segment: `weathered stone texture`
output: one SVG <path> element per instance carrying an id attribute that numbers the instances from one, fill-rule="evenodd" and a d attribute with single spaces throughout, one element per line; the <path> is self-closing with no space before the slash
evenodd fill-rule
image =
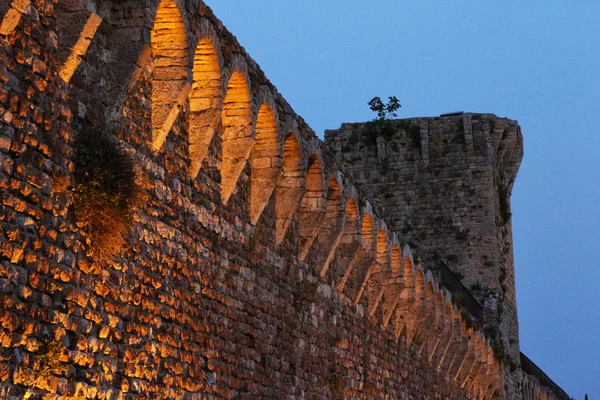
<path id="1" fill-rule="evenodd" d="M 412 118 L 394 122 L 394 135 L 373 137 L 365 123 L 342 124 L 340 129 L 325 131 L 325 142 L 343 168 L 376 205 L 380 207 L 391 227 L 399 232 L 412 248 L 414 257 L 427 269 L 438 275 L 441 261 L 447 265 L 484 308 L 484 325 L 495 340 L 504 360 L 503 383 L 507 399 L 546 398 L 529 395 L 534 379 L 519 369 L 520 359 L 510 207 L 510 195 L 523 154 L 522 138 L 518 122 L 488 114 L 457 113 L 434 118 Z M 538 382 L 535 391 L 556 398 Z"/>
<path id="2" fill-rule="evenodd" d="M 18 0 L 5 12 L 11 19 L 0 31 L 0 202 L 0 397 L 21 398 L 29 391 L 50 398 L 140 399 L 145 398 L 201 399 L 205 398 L 284 399 L 294 398 L 461 399 L 503 397 L 500 367 L 484 334 L 467 327 L 459 309 L 430 273 L 415 265 L 410 247 L 405 245 L 340 170 L 302 118 L 296 115 L 234 38 L 201 2 L 155 1 L 148 2 L 36 1 L 24 7 Z M 104 266 L 88 256 L 89 245 L 71 213 L 74 143 L 90 126 L 113 133 L 135 161 L 143 198 L 121 256 Z M 55 354 L 43 343 L 55 338 Z"/>
<path id="3" fill-rule="evenodd" d="M 384 211 L 386 218 L 411 246 L 425 268 L 436 270 L 440 259 L 445 262 L 467 288 L 474 288 L 473 293 L 487 312 L 486 322 L 501 328 L 505 348 L 509 350 L 507 357 L 518 363 L 519 355 L 511 223 L 510 219 L 509 196 L 523 152 L 521 130 L 516 122 L 488 114 L 461 114 L 447 117 L 409 119 L 398 122 L 396 134 L 389 139 L 364 137 L 364 124 L 342 124 L 341 129 L 326 131 L 326 142 L 344 168 L 358 185 Z M 505 193 L 505 210 L 501 210 L 500 191 Z"/>

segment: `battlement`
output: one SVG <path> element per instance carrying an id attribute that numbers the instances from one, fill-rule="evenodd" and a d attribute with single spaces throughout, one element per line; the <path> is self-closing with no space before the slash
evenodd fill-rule
<path id="1" fill-rule="evenodd" d="M 398 128 L 394 137 L 390 141 L 383 138 L 361 138 L 361 130 L 365 127 L 366 123 L 343 123 L 338 130 L 326 130 L 325 136 L 330 148 L 338 154 L 338 159 L 345 157 L 345 161 L 350 157 L 356 158 L 358 148 L 370 149 L 369 144 L 375 139 L 377 146 L 377 158 L 384 161 L 389 156 L 399 159 L 410 159 L 427 167 L 430 162 L 465 158 L 474 158 L 479 162 L 492 164 L 505 179 L 511 189 L 523 156 L 523 140 L 519 125 L 516 121 L 488 114 L 457 112 L 450 114 L 443 114 L 439 117 L 408 118 L 394 121 Z"/>

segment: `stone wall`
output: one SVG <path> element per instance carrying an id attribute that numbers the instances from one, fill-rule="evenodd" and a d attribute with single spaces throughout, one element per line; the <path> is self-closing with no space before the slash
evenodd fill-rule
<path id="1" fill-rule="evenodd" d="M 202 2 L 80 1 L 15 0 L 9 4 L 3 0 L 0 30 L 0 202 L 0 397 L 21 398 L 27 394 L 47 398 L 96 398 L 103 399 L 300 398 L 455 399 L 504 397 L 502 370 L 485 335 L 473 328 L 432 274 L 416 264 L 409 245 L 386 224 L 380 213 L 340 170 L 302 118 L 297 116 L 256 64 Z M 90 256 L 90 243 L 73 215 L 74 146 L 78 138 L 99 129 L 109 132 L 133 158 L 143 201 L 135 211 L 133 227 L 119 256 L 104 264 Z"/>
<path id="2" fill-rule="evenodd" d="M 325 140 L 337 160 L 358 185 L 384 212 L 387 220 L 407 241 L 424 266 L 435 274 L 440 262 L 445 263 L 482 305 L 485 311 L 485 327 L 498 343 L 505 362 L 507 378 L 505 382 L 509 398 L 519 398 L 519 373 L 513 373 L 519 365 L 519 339 L 515 287 L 510 205 L 510 193 L 523 155 L 522 136 L 517 122 L 489 114 L 458 113 L 435 118 L 416 118 L 394 121 L 394 133 L 388 137 L 370 135 L 365 123 L 343 124 L 339 130 L 326 131 Z"/>
<path id="3" fill-rule="evenodd" d="M 523 373 L 522 376 L 522 400 L 571 400 L 568 396 L 565 397 L 561 396 L 557 396 L 552 390 L 547 387 L 543 385 L 533 376 Z"/>
<path id="4" fill-rule="evenodd" d="M 521 353 L 522 383 L 522 396 L 523 400 L 571 400 L 572 398 L 561 388 L 542 370 L 526 356 Z"/>

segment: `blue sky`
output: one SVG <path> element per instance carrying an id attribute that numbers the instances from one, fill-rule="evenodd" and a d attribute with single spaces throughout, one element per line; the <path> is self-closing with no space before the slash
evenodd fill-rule
<path id="1" fill-rule="evenodd" d="M 401 101 L 400 117 L 433 116 L 452 111 L 490 112 L 519 121 L 524 135 L 525 154 L 512 196 L 517 292 L 522 350 L 575 399 L 600 398 L 600 297 L 597 293 L 600 280 L 600 21 L 600 0 L 473 2 L 379 0 L 375 2 L 348 0 L 255 0 L 205 0 L 212 9 L 257 62 L 287 100 L 321 138 L 325 129 L 338 128 L 341 122 L 363 121 L 374 118 L 366 103 L 371 97 L 396 95 Z"/>

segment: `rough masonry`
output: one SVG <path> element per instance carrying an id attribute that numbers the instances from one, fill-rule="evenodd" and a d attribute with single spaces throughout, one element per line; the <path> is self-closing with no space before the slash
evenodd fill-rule
<path id="1" fill-rule="evenodd" d="M 307 124 L 291 108 L 250 57 L 204 3 L 199 1 L 4 0 L 0 2 L 0 202 L 0 395 L 4 398 L 172 399 L 405 398 L 485 399 L 506 398 L 502 363 L 492 349 L 492 338 L 472 324 L 467 314 L 433 274 L 418 264 L 401 232 L 394 232 L 368 197 L 362 195 Z M 106 265 L 89 256 L 89 244 L 72 213 L 73 156 L 77 138 L 99 129 L 111 134 L 134 159 L 143 198 L 121 254 Z M 527 388 L 533 396 L 546 391 L 534 378 Z"/>
<path id="2" fill-rule="evenodd" d="M 506 364 L 519 364 L 518 324 L 515 291 L 513 253 L 510 214 L 510 194 L 523 153 L 522 136 L 517 122 L 484 114 L 458 113 L 437 118 L 410 119 L 397 121 L 395 134 L 391 137 L 365 138 L 365 124 L 343 124 L 340 130 L 326 132 L 326 141 L 344 168 L 375 203 L 381 206 L 389 222 L 411 246 L 425 267 L 435 272 L 441 261 L 451 269 L 484 307 L 486 328 L 497 341 Z"/>
<path id="3" fill-rule="evenodd" d="M 384 211 L 386 218 L 394 229 L 401 233 L 422 265 L 442 280 L 446 267 L 460 281 L 466 291 L 473 295 L 483 310 L 482 321 L 485 330 L 494 340 L 496 353 L 503 361 L 507 398 L 530 398 L 523 391 L 515 285 L 510 204 L 510 195 L 523 154 L 523 139 L 518 122 L 490 114 L 479 114 L 459 112 L 430 118 L 412 118 L 394 121 L 393 134 L 374 136 L 364 123 L 342 124 L 340 129 L 325 131 L 325 143 L 355 183 Z"/>

